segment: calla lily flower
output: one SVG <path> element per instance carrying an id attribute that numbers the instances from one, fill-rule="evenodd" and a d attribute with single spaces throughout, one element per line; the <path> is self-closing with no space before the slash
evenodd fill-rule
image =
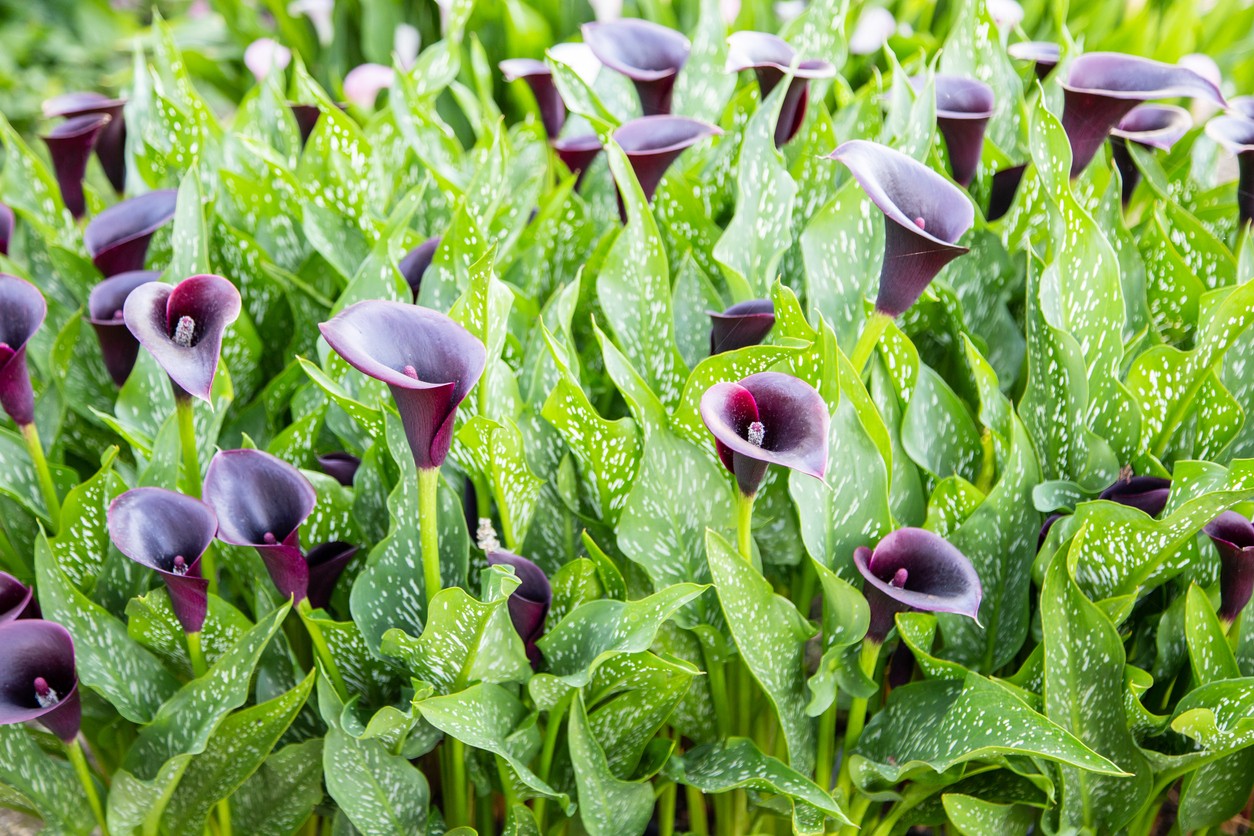
<path id="1" fill-rule="evenodd" d="M 722 130 L 704 122 L 686 117 L 659 115 L 628 120 L 614 132 L 613 138 L 623 149 L 647 199 L 651 200 L 666 171 L 683 151 L 705 138 L 722 134 Z"/>
<path id="2" fill-rule="evenodd" d="M 108 114 L 90 114 L 70 118 L 54 127 L 43 139 L 48 148 L 64 204 L 74 218 L 81 218 L 86 211 L 83 181 L 92 150 L 97 137 L 110 120 Z"/>
<path id="3" fill-rule="evenodd" d="M 877 6 L 864 7 L 859 17 L 849 41 L 849 52 L 855 55 L 869 55 L 881 50 L 897 29 L 897 23 L 890 10 Z"/>
<path id="4" fill-rule="evenodd" d="M 126 128 L 123 114 L 126 100 L 108 97 L 94 92 L 72 92 L 44 101 L 43 110 L 45 116 L 73 118 L 78 116 L 102 114 L 111 117 L 95 140 L 95 151 L 108 178 L 116 191 L 121 194 L 125 187 L 125 158 Z"/>
<path id="5" fill-rule="evenodd" d="M 804 0 L 776 0 L 772 5 L 772 9 L 781 25 L 788 24 L 800 16 L 806 10 L 808 3 Z M 850 49 L 852 53 L 852 44 Z"/>
<path id="6" fill-rule="evenodd" d="M 611 22 L 619 20 L 622 15 L 623 0 L 589 0 L 589 4 L 592 8 L 596 20 L 600 22 Z"/>
<path id="7" fill-rule="evenodd" d="M 209 581 L 201 575 L 201 557 L 212 542 L 218 527 L 218 521 L 212 509 L 203 502 L 176 492 L 154 487 L 143 487 L 127 491 L 116 498 L 107 510 L 107 525 L 111 540 L 122 553 L 135 562 L 156 570 L 166 584 L 174 612 L 186 633 L 200 633 L 207 615 Z"/>
<path id="8" fill-rule="evenodd" d="M 397 302 L 368 300 L 349 306 L 330 321 L 318 325 L 328 344 L 354 368 L 388 385 L 396 401 L 416 465 L 421 469 L 439 468 L 446 456 L 451 443 L 457 407 L 481 376 L 486 362 L 486 351 L 482 343 L 452 319 L 433 310 Z"/>
<path id="9" fill-rule="evenodd" d="M 308 597 L 310 605 L 314 608 L 327 608 L 337 582 L 349 563 L 359 551 L 358 547 L 338 541 L 321 544 L 309 550 L 304 558 L 308 568 Z"/>
<path id="10" fill-rule="evenodd" d="M 405 70 L 412 69 L 421 50 L 421 34 L 415 26 L 405 23 L 399 23 L 395 27 L 393 35 L 393 48 L 398 65 Z"/>
<path id="11" fill-rule="evenodd" d="M 552 147 L 559 158 L 569 171 L 577 175 L 577 183 L 582 180 L 582 176 L 602 149 L 599 137 L 595 134 L 583 134 L 577 136 L 561 138 L 552 141 Z"/>
<path id="12" fill-rule="evenodd" d="M 380 93 L 391 86 L 396 78 L 393 68 L 378 64 L 368 63 L 356 66 L 345 75 L 342 85 L 344 96 L 347 100 L 363 110 L 373 108 Z"/>
<path id="13" fill-rule="evenodd" d="M 1228 109 L 1231 114 L 1237 116 L 1254 121 L 1254 96 L 1241 96 L 1230 99 Z"/>
<path id="14" fill-rule="evenodd" d="M 854 565 L 864 578 L 863 592 L 870 606 L 870 624 L 866 639 L 881 644 L 893 627 L 896 613 L 910 610 L 955 613 L 977 619 L 982 596 L 980 580 L 969 559 L 939 535 L 920 528 L 902 528 L 888 534 L 873 549 L 858 546 L 853 555 Z"/>
<path id="15" fill-rule="evenodd" d="M 306 144 L 320 117 L 321 111 L 318 105 L 302 103 L 289 103 L 288 107 L 297 123 L 301 136 L 302 146 Z"/>
<path id="16" fill-rule="evenodd" d="M 18 620 L 0 624 L 0 726 L 38 721 L 66 743 L 72 742 L 78 735 L 81 722 L 81 707 L 75 663 L 74 645 L 70 633 L 59 624 L 40 620 Z"/>
<path id="17" fill-rule="evenodd" d="M 1015 0 L 988 0 L 987 5 L 990 15 L 998 29 L 1003 32 L 1009 31 L 1019 24 L 1024 19 L 1025 13 L 1021 4 Z"/>
<path id="18" fill-rule="evenodd" d="M 0 203 L 0 254 L 7 256 L 15 225 L 15 216 L 12 209 L 6 204 Z"/>
<path id="19" fill-rule="evenodd" d="M 417 301 L 422 279 L 425 273 L 430 266 L 441 242 L 441 236 L 432 236 L 407 253 L 398 264 L 398 268 L 412 291 L 413 301 Z"/>
<path id="20" fill-rule="evenodd" d="M 356 473 L 361 463 L 359 458 L 346 452 L 339 451 L 316 456 L 320 468 L 324 473 L 335 479 L 342 485 L 346 487 L 351 487 Z"/>
<path id="21" fill-rule="evenodd" d="M 326 47 L 332 43 L 334 36 L 334 16 L 335 0 L 295 0 L 288 5 L 287 10 L 289 15 L 302 15 L 308 18 L 315 30 L 320 45 Z"/>
<path id="22" fill-rule="evenodd" d="M 1140 173 L 1127 148 L 1127 143 L 1132 142 L 1144 147 L 1167 151 L 1192 127 L 1192 119 L 1185 109 L 1172 105 L 1145 104 L 1132 109 L 1111 132 L 1111 142 L 1113 157 L 1122 177 L 1122 197 L 1125 204 L 1129 201 L 1140 178 Z"/>
<path id="23" fill-rule="evenodd" d="M 1215 545 L 1221 560 L 1220 586 L 1221 602 L 1218 614 L 1226 623 L 1231 623 L 1248 603 L 1254 590 L 1254 525 L 1242 515 L 1232 511 L 1226 511 L 1205 527 L 1205 532 Z"/>
<path id="24" fill-rule="evenodd" d="M 690 53 L 690 42 L 682 34 L 659 24 L 637 19 L 624 19 L 611 22 L 584 24 L 582 31 L 584 40 L 602 64 L 628 77 L 636 87 L 644 116 L 669 113 L 675 81 Z"/>
<path id="25" fill-rule="evenodd" d="M 34 396 L 26 361 L 26 345 L 43 323 L 46 315 L 46 303 L 41 293 L 32 284 L 14 276 L 0 273 L 0 406 L 20 426 L 31 425 L 34 419 Z"/>
<path id="26" fill-rule="evenodd" d="M 1008 54 L 1013 58 L 1023 61 L 1032 62 L 1034 71 L 1038 79 L 1043 80 L 1051 73 L 1061 60 L 1061 49 L 1058 44 L 1046 41 L 1028 41 L 1012 44 L 1007 49 Z"/>
<path id="27" fill-rule="evenodd" d="M 552 600 L 552 589 L 549 579 L 537 565 L 528 559 L 512 553 L 494 549 L 485 555 L 490 566 L 502 565 L 511 567 L 521 583 L 510 596 L 507 604 L 514 627 L 524 643 L 525 649 L 533 668 L 538 668 L 543 657 L 536 643 L 543 635 L 547 616 Z"/>
<path id="28" fill-rule="evenodd" d="M 986 216 L 987 220 L 994 221 L 1004 216 L 1011 206 L 1026 168 L 1026 163 L 998 170 L 991 179 L 989 204 Z"/>
<path id="29" fill-rule="evenodd" d="M 106 276 L 143 269 L 149 243 L 154 233 L 174 217 L 177 190 L 161 190 L 147 193 L 121 202 L 96 215 L 87 225 L 83 234 L 83 243 L 94 264 Z"/>
<path id="30" fill-rule="evenodd" d="M 1242 225 L 1254 223 L 1254 118 L 1249 119 L 1239 116 L 1230 116 L 1226 115 L 1217 117 L 1206 124 L 1206 132 L 1208 136 L 1237 157 L 1239 175 L 1237 196 L 1239 220 Z"/>
<path id="31" fill-rule="evenodd" d="M 707 312 L 712 321 L 710 354 L 712 355 L 745 347 L 760 344 L 773 327 L 775 320 L 773 302 L 769 299 L 756 299 L 734 304 L 721 313 L 711 311 Z"/>
<path id="32" fill-rule="evenodd" d="M 1110 132 L 1131 109 L 1147 100 L 1188 96 L 1207 99 L 1221 106 L 1226 102 L 1216 86 L 1189 69 L 1121 53 L 1091 53 L 1075 59 L 1064 87 L 1065 95 L 1062 123 L 1070 141 L 1073 155 L 1071 177 L 1078 176 L 1092 159 Z"/>
<path id="33" fill-rule="evenodd" d="M 499 67 L 505 80 L 511 82 L 521 79 L 527 83 L 536 101 L 547 136 L 551 139 L 558 137 L 566 118 L 566 108 L 556 87 L 553 82 L 551 69 L 542 61 L 523 58 L 501 60 Z"/>
<path id="34" fill-rule="evenodd" d="M 88 320 L 96 332 L 106 367 L 112 379 L 119 388 L 124 384 L 133 368 L 138 355 L 139 343 L 125 323 L 123 311 L 126 299 L 136 287 L 160 279 L 160 271 L 144 271 L 140 270 L 117 274 L 97 284 L 90 292 L 88 302 Z"/>
<path id="35" fill-rule="evenodd" d="M 1112 501 L 1122 505 L 1139 509 L 1151 517 L 1157 517 L 1165 507 L 1171 490 L 1171 481 L 1165 478 L 1149 476 L 1132 476 L 1115 482 L 1099 494 L 1099 499 Z"/>
<path id="36" fill-rule="evenodd" d="M 912 305 L 939 271 L 952 260 L 969 251 L 956 243 L 974 222 L 974 208 L 965 194 L 943 177 L 905 154 L 876 143 L 852 139 L 841 145 L 829 156 L 845 164 L 873 202 L 885 215 L 885 250 L 876 305 L 877 311 L 891 317 L 897 317 Z"/>
<path id="37" fill-rule="evenodd" d="M 700 402 L 700 413 L 706 426 L 714 436 L 716 449 L 721 462 L 735 476 L 741 495 L 754 496 L 770 463 L 821 478 L 827 463 L 829 414 L 823 398 L 807 383 L 790 375 L 774 372 L 762 372 L 745 378 L 736 383 L 726 382 L 715 384 L 706 391 Z"/>
<path id="38" fill-rule="evenodd" d="M 6 573 L 0 572 L 0 624 L 19 619 L 38 619 L 40 615 L 40 609 L 34 597 L 34 590 L 22 583 L 16 578 Z"/>
<path id="39" fill-rule="evenodd" d="M 244 51 L 243 60 L 245 65 L 254 76 L 258 83 L 263 82 L 273 70 L 284 71 L 291 62 L 291 50 L 270 38 L 259 38 L 248 45 Z"/>
<path id="40" fill-rule="evenodd" d="M 594 85 L 599 75 L 602 64 L 588 45 L 584 43 L 564 42 L 550 47 L 546 52 L 548 56 L 572 69 L 581 80 L 590 87 Z"/>
<path id="41" fill-rule="evenodd" d="M 124 320 L 133 335 L 154 357 L 174 383 L 176 397 L 194 396 L 208 402 L 221 353 L 221 346 L 225 328 L 236 320 L 241 310 L 241 298 L 234 285 L 219 275 L 203 274 L 188 278 L 173 286 L 157 282 L 141 284 L 130 292 L 124 304 Z"/>
<path id="42" fill-rule="evenodd" d="M 726 68 L 728 72 L 738 72 L 748 69 L 754 70 L 764 100 L 793 68 L 794 73 L 781 105 L 774 136 L 776 146 L 781 147 L 795 136 L 804 120 L 808 98 L 809 84 L 811 79 L 829 78 L 835 76 L 835 67 L 826 61 L 814 59 L 797 60 L 796 52 L 786 41 L 774 35 L 758 32 L 743 31 L 733 33 L 728 39 L 728 54 Z"/>
<path id="43" fill-rule="evenodd" d="M 993 90 L 987 85 L 977 80 L 947 75 L 934 76 L 937 124 L 946 144 L 954 180 L 964 187 L 969 185 L 975 174 L 980 162 L 985 131 L 994 111 L 995 101 Z"/>
<path id="44" fill-rule="evenodd" d="M 206 472 L 203 492 L 204 500 L 218 515 L 218 538 L 231 545 L 254 547 L 261 556 L 276 587 L 284 597 L 294 597 L 297 603 L 306 598 L 309 582 L 309 568 L 300 550 L 299 529 L 316 505 L 316 493 L 310 481 L 294 467 L 270 454 L 254 449 L 223 450 L 215 455 Z"/>

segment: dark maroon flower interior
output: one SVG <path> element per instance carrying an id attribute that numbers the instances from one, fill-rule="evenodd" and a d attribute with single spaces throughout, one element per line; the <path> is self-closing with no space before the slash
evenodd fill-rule
<path id="1" fill-rule="evenodd" d="M 735 304 L 720 313 L 711 311 L 707 312 L 711 319 L 711 355 L 734 350 L 748 346 L 760 344 L 773 327 L 775 320 L 773 302 L 769 299 L 757 299 Z"/>
<path id="2" fill-rule="evenodd" d="M 149 242 L 155 231 L 173 218 L 177 194 L 176 190 L 161 190 L 147 193 L 121 202 L 103 211 L 89 222 L 83 233 L 84 246 L 98 268 L 107 276 L 143 268 Z"/>
<path id="3" fill-rule="evenodd" d="M 241 449 L 221 451 L 213 459 L 206 473 L 203 496 L 218 515 L 218 534 L 224 541 L 237 545 L 257 546 L 286 541 L 310 515 L 316 502 L 316 493 L 307 478 L 294 467 L 274 456 L 259 450 Z"/>
<path id="4" fill-rule="evenodd" d="M 77 688 L 74 647 L 70 634 L 60 625 L 42 620 L 19 620 L 0 624 L 0 724 L 11 724 L 38 720 L 64 740 L 72 740 L 78 733 L 81 717 L 81 710 Z M 38 691 L 39 683 L 46 688 L 42 705 Z"/>

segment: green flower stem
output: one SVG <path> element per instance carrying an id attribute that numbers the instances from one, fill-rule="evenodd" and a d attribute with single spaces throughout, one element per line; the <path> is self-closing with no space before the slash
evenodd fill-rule
<path id="1" fill-rule="evenodd" d="M 495 832 L 495 818 L 491 802 L 492 798 L 491 794 L 480 795 L 476 794 L 474 808 L 476 823 L 477 836 L 492 836 Z"/>
<path id="2" fill-rule="evenodd" d="M 182 489 L 185 494 L 198 498 L 202 495 L 198 446 L 196 438 L 194 422 L 194 407 L 190 396 L 184 394 L 175 396 L 176 413 L 181 447 L 183 484 Z"/>
<path id="3" fill-rule="evenodd" d="M 44 454 L 37 428 L 34 422 L 20 426 L 21 432 L 29 452 L 54 531 L 59 529 L 60 523 L 61 507 L 49 465 Z"/>
<path id="4" fill-rule="evenodd" d="M 835 766 L 835 753 L 836 723 L 838 712 L 838 691 L 834 691 L 831 704 L 822 714 L 819 721 L 815 779 L 817 784 L 826 791 L 831 788 Z"/>
<path id="5" fill-rule="evenodd" d="M 87 763 L 81 743 L 77 737 L 73 742 L 65 744 L 68 757 L 82 785 L 97 823 L 103 836 L 108 836 L 107 822 L 104 810 L 99 797 L 91 770 Z"/>
<path id="6" fill-rule="evenodd" d="M 690 785 L 685 785 L 685 792 L 689 817 L 689 832 L 695 836 L 708 836 L 709 830 L 705 795 L 697 788 Z"/>
<path id="7" fill-rule="evenodd" d="M 319 626 L 311 616 L 312 608 L 306 597 L 297 603 L 297 610 L 308 634 L 315 651 L 342 702 L 347 702 L 349 698 L 349 692 Z"/>
<path id="8" fill-rule="evenodd" d="M 441 582 L 438 524 L 438 490 L 440 473 L 438 468 L 419 468 L 419 517 L 421 544 L 421 550 L 426 598 L 429 609 L 435 596 L 441 589 Z"/>
<path id="9" fill-rule="evenodd" d="M 1245 609 L 1242 609 L 1229 624 L 1222 626 L 1226 627 L 1227 639 L 1234 656 L 1239 658 L 1238 653 L 1241 641 Z"/>
<path id="10" fill-rule="evenodd" d="M 548 715 L 548 721 L 546 725 L 539 765 L 539 777 L 547 783 L 549 779 L 562 719 L 566 714 L 575 692 L 571 691 L 559 700 Z M 541 833 L 546 833 L 545 818 L 548 799 L 539 796 L 535 801 L 534 812 Z"/>
<path id="11" fill-rule="evenodd" d="M 221 836 L 232 836 L 232 828 L 229 798 L 224 798 L 218 802 L 216 806 L 218 823 L 218 831 Z"/>
<path id="12" fill-rule="evenodd" d="M 186 636 L 189 657 L 194 677 L 197 678 L 204 676 L 207 671 L 207 666 L 202 647 L 202 632 L 197 632 L 191 633 L 190 631 Z"/>
<path id="13" fill-rule="evenodd" d="M 742 556 L 752 564 L 753 558 L 752 533 L 752 517 L 755 495 L 746 495 L 737 491 L 737 536 L 738 548 Z"/>
<path id="14" fill-rule="evenodd" d="M 852 700 L 846 724 L 838 789 L 846 800 L 852 797 L 852 780 L 849 768 L 850 755 L 860 736 L 864 727 L 867 709 L 867 698 L 856 698 Z M 868 679 L 873 679 L 882 644 L 864 638 L 859 659 L 861 669 Z M 855 825 L 859 820 L 854 818 Z"/>
<path id="15" fill-rule="evenodd" d="M 675 817 L 677 798 L 677 785 L 672 782 L 667 782 L 660 791 L 657 803 L 657 814 L 659 825 L 659 836 L 674 836 L 675 830 Z"/>
<path id="16" fill-rule="evenodd" d="M 514 788 L 506 760 L 501 755 L 494 755 L 494 757 L 505 802 L 505 807 L 508 812 L 518 801 L 517 794 Z"/>
<path id="17" fill-rule="evenodd" d="M 859 337 L 850 356 L 850 361 L 854 369 L 861 374 L 885 330 L 892 321 L 892 316 L 876 311 L 871 315 Z"/>

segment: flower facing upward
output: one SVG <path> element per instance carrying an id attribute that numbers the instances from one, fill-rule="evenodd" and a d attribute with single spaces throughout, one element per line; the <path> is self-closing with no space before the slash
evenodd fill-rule
<path id="1" fill-rule="evenodd" d="M 601 64 L 628 77 L 636 87 L 644 116 L 669 113 L 675 82 L 689 55 L 690 43 L 682 34 L 662 25 L 639 19 L 623 19 L 610 22 L 584 24 L 582 29 L 584 40 Z"/>
<path id="2" fill-rule="evenodd" d="M 511 566 L 520 583 L 509 598 L 508 607 L 513 625 L 523 642 L 528 657 L 534 668 L 539 666 L 542 654 L 536 644 L 544 632 L 546 619 L 552 600 L 552 589 L 549 579 L 537 565 L 528 559 L 509 552 L 498 550 L 489 550 L 486 556 L 490 566 L 502 565 Z"/>
<path id="3" fill-rule="evenodd" d="M 773 328 L 775 321 L 773 302 L 769 299 L 756 299 L 734 304 L 720 313 L 712 311 L 707 312 L 711 319 L 711 355 L 759 344 Z"/>
<path id="4" fill-rule="evenodd" d="M 81 707 L 75 663 L 74 644 L 69 632 L 59 624 L 38 620 L 17 620 L 0 624 L 0 725 L 18 724 L 37 720 L 68 744 L 78 736 L 81 720 Z"/>
<path id="5" fill-rule="evenodd" d="M 811 80 L 834 77 L 836 68 L 828 62 L 816 59 L 797 60 L 796 52 L 786 41 L 774 35 L 759 32 L 741 31 L 729 36 L 726 68 L 730 73 L 750 69 L 754 70 L 764 100 L 793 68 L 794 74 L 782 102 L 774 137 L 776 146 L 781 147 L 794 137 L 804 121 Z"/>
<path id="6" fill-rule="evenodd" d="M 1245 111 L 1234 108 L 1235 115 L 1220 116 L 1210 121 L 1205 128 L 1208 136 L 1237 157 L 1239 175 L 1237 200 L 1240 224 L 1254 223 L 1254 97 L 1249 97 L 1239 107 L 1248 107 L 1249 116 L 1242 115 Z"/>
<path id="7" fill-rule="evenodd" d="M 1217 549 L 1221 562 L 1220 586 L 1221 594 L 1219 617 L 1230 624 L 1248 603 L 1254 590 L 1254 525 L 1242 515 L 1232 511 L 1226 511 L 1205 527 L 1205 531 Z"/>
<path id="8" fill-rule="evenodd" d="M 106 276 L 143 269 L 149 244 L 156 231 L 173 218 L 177 196 L 175 190 L 161 190 L 147 193 L 121 202 L 94 216 L 84 229 L 83 243 L 94 264 Z"/>
<path id="9" fill-rule="evenodd" d="M 441 242 L 441 236 L 434 236 L 427 239 L 404 255 L 398 264 L 398 268 L 411 290 L 414 302 L 418 298 L 422 279 L 432 262 Z"/>
<path id="10" fill-rule="evenodd" d="M 647 199 L 651 201 L 667 169 L 685 150 L 707 137 L 722 134 L 721 129 L 698 120 L 677 116 L 660 115 L 637 118 L 626 122 L 614 132 L 613 138 L 623 150 Z"/>
<path id="11" fill-rule="evenodd" d="M 110 121 L 108 114 L 99 113 L 72 117 L 57 125 L 42 137 L 48 148 L 59 187 L 65 206 L 74 218 L 81 218 L 86 211 L 83 181 L 92 150 L 98 136 Z"/>
<path id="12" fill-rule="evenodd" d="M 427 308 L 396 302 L 369 300 L 353 304 L 319 327 L 328 344 L 354 368 L 388 385 L 395 399 L 417 467 L 423 469 L 440 467 L 451 444 L 457 408 L 481 376 L 486 362 L 486 350 L 480 341 L 449 317 Z"/>
<path id="13" fill-rule="evenodd" d="M 911 610 L 957 613 L 977 620 L 982 594 L 981 583 L 969 559 L 943 538 L 927 530 L 916 528 L 903 528 L 886 535 L 873 549 L 858 546 L 853 557 L 855 566 L 864 579 L 863 590 L 870 606 L 871 616 L 867 639 L 881 644 L 893 627 L 896 613 Z"/>
<path id="14" fill-rule="evenodd" d="M 1033 63 L 1033 69 L 1038 79 L 1043 80 L 1054 70 L 1061 58 L 1061 49 L 1058 44 L 1046 41 L 1028 41 L 1012 44 L 1007 49 L 1008 54 L 1015 59 Z"/>
<path id="15" fill-rule="evenodd" d="M 68 119 L 88 115 L 105 115 L 110 119 L 95 139 L 94 148 L 98 159 L 112 186 L 120 194 L 124 191 L 126 170 L 125 159 L 126 132 L 124 116 L 125 99 L 113 98 L 94 92 L 70 92 L 43 102 L 43 112 L 46 117 L 64 117 Z"/>
<path id="16" fill-rule="evenodd" d="M 107 513 L 107 524 L 110 538 L 119 551 L 132 560 L 157 571 L 167 586 L 175 615 L 187 633 L 200 633 L 207 614 L 209 581 L 201 576 L 200 561 L 216 534 L 218 522 L 213 510 L 200 500 L 161 488 L 144 487 L 127 491 L 112 501 Z"/>
<path id="17" fill-rule="evenodd" d="M 46 303 L 41 293 L 32 284 L 9 274 L 0 274 L 0 406 L 19 425 L 30 425 L 34 419 L 34 396 L 26 361 L 26 345 L 42 325 L 46 315 Z"/>
<path id="18" fill-rule="evenodd" d="M 566 116 L 566 108 L 552 78 L 552 70 L 542 61 L 524 58 L 502 60 L 498 66 L 506 82 L 524 80 L 531 90 L 538 106 L 546 133 L 550 140 L 557 138 L 565 122 Z"/>
<path id="19" fill-rule="evenodd" d="M 106 368 L 117 386 L 121 387 L 129 376 L 137 359 L 139 343 L 125 323 L 123 311 L 126 299 L 137 286 L 160 279 L 160 271 L 131 271 L 117 274 L 104 280 L 91 289 L 88 301 L 88 320 L 96 333 Z"/>
<path id="20" fill-rule="evenodd" d="M 718 456 L 728 471 L 734 474 L 740 492 L 746 496 L 755 496 L 769 464 L 775 464 L 819 478 L 823 477 L 827 462 L 829 414 L 823 398 L 807 383 L 790 375 L 774 372 L 764 372 L 747 377 L 736 383 L 727 382 L 715 384 L 701 397 L 700 410 L 703 421 L 714 437 Z"/>
<path id="21" fill-rule="evenodd" d="M 1127 147 L 1127 143 L 1131 142 L 1143 147 L 1167 151 L 1193 126 L 1188 110 L 1172 105 L 1144 104 L 1132 109 L 1111 132 L 1112 155 L 1122 177 L 1122 197 L 1125 204 L 1129 201 L 1140 178 L 1140 174 Z"/>
<path id="22" fill-rule="evenodd" d="M 955 181 L 965 187 L 971 183 L 980 163 L 985 131 L 994 111 L 995 99 L 992 88 L 978 80 L 948 75 L 936 75 L 934 79 L 937 125 L 945 141 L 949 156 L 951 169 Z"/>

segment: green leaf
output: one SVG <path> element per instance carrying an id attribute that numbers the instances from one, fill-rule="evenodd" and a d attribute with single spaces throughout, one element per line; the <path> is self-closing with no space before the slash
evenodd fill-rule
<path id="1" fill-rule="evenodd" d="M 1185 616 L 1185 632 L 1194 679 L 1200 684 L 1206 684 L 1214 681 L 1239 678 L 1242 674 L 1213 607 L 1203 590 L 1195 584 L 1190 584 L 1186 595 Z"/>
<path id="2" fill-rule="evenodd" d="M 231 799 L 231 819 L 233 832 L 255 836 L 290 836 L 323 800 L 323 739 L 314 739 L 290 745 L 269 756 L 261 768 L 242 785 Z"/>
<path id="3" fill-rule="evenodd" d="M 643 834 L 652 814 L 653 806 L 653 790 L 649 781 L 625 781 L 618 779 L 610 769 L 606 756 L 593 734 L 581 696 L 577 695 L 571 706 L 568 736 L 570 753 L 578 790 L 580 820 L 591 836 L 610 836 L 618 834 Z"/>
<path id="4" fill-rule="evenodd" d="M 186 634 L 173 609 L 168 591 L 163 585 L 131 600 L 126 604 L 127 630 L 129 635 L 164 660 L 182 675 L 190 677 L 193 669 L 188 655 Z M 202 631 L 202 651 L 210 664 L 231 649 L 253 625 L 239 610 L 215 595 L 208 597 L 208 612 Z"/>
<path id="5" fill-rule="evenodd" d="M 33 731 L 21 725 L 0 726 L 0 788 L 6 788 L 14 793 L 43 819 L 50 832 L 87 835 L 95 830 L 95 823 L 86 795 L 71 766 L 62 760 L 52 758 L 40 748 Z"/>
<path id="6" fill-rule="evenodd" d="M 1006 836 L 1029 835 L 1036 822 L 1036 813 L 1030 808 L 1017 804 L 1001 804 L 962 794 L 946 793 L 942 797 L 945 812 L 949 817 L 952 824 L 963 836 L 982 836 L 989 833 L 997 833 Z"/>
<path id="7" fill-rule="evenodd" d="M 331 728 L 326 739 L 323 756 L 323 767 L 329 793 L 352 822 L 354 827 L 365 836 L 391 836 L 398 833 L 423 833 L 427 825 L 430 791 L 424 774 L 398 754 L 391 753 L 377 740 L 359 740 L 337 728 Z"/>
<path id="8" fill-rule="evenodd" d="M 837 191 L 836 195 L 810 222 L 799 238 L 805 266 L 805 294 L 811 319 L 821 316 L 834 329 L 840 345 L 850 352 L 866 320 L 866 296 L 877 286 L 883 250 L 883 225 L 873 221 L 875 213 L 865 191 L 851 178 Z"/>
<path id="9" fill-rule="evenodd" d="M 106 512 L 110 503 L 123 487 L 113 472 L 113 465 L 119 448 L 112 447 L 104 452 L 100 469 L 94 475 L 71 490 L 63 501 L 59 528 L 56 536 L 50 542 L 58 567 L 78 589 L 92 588 L 109 553 L 109 538 L 106 525 Z"/>

